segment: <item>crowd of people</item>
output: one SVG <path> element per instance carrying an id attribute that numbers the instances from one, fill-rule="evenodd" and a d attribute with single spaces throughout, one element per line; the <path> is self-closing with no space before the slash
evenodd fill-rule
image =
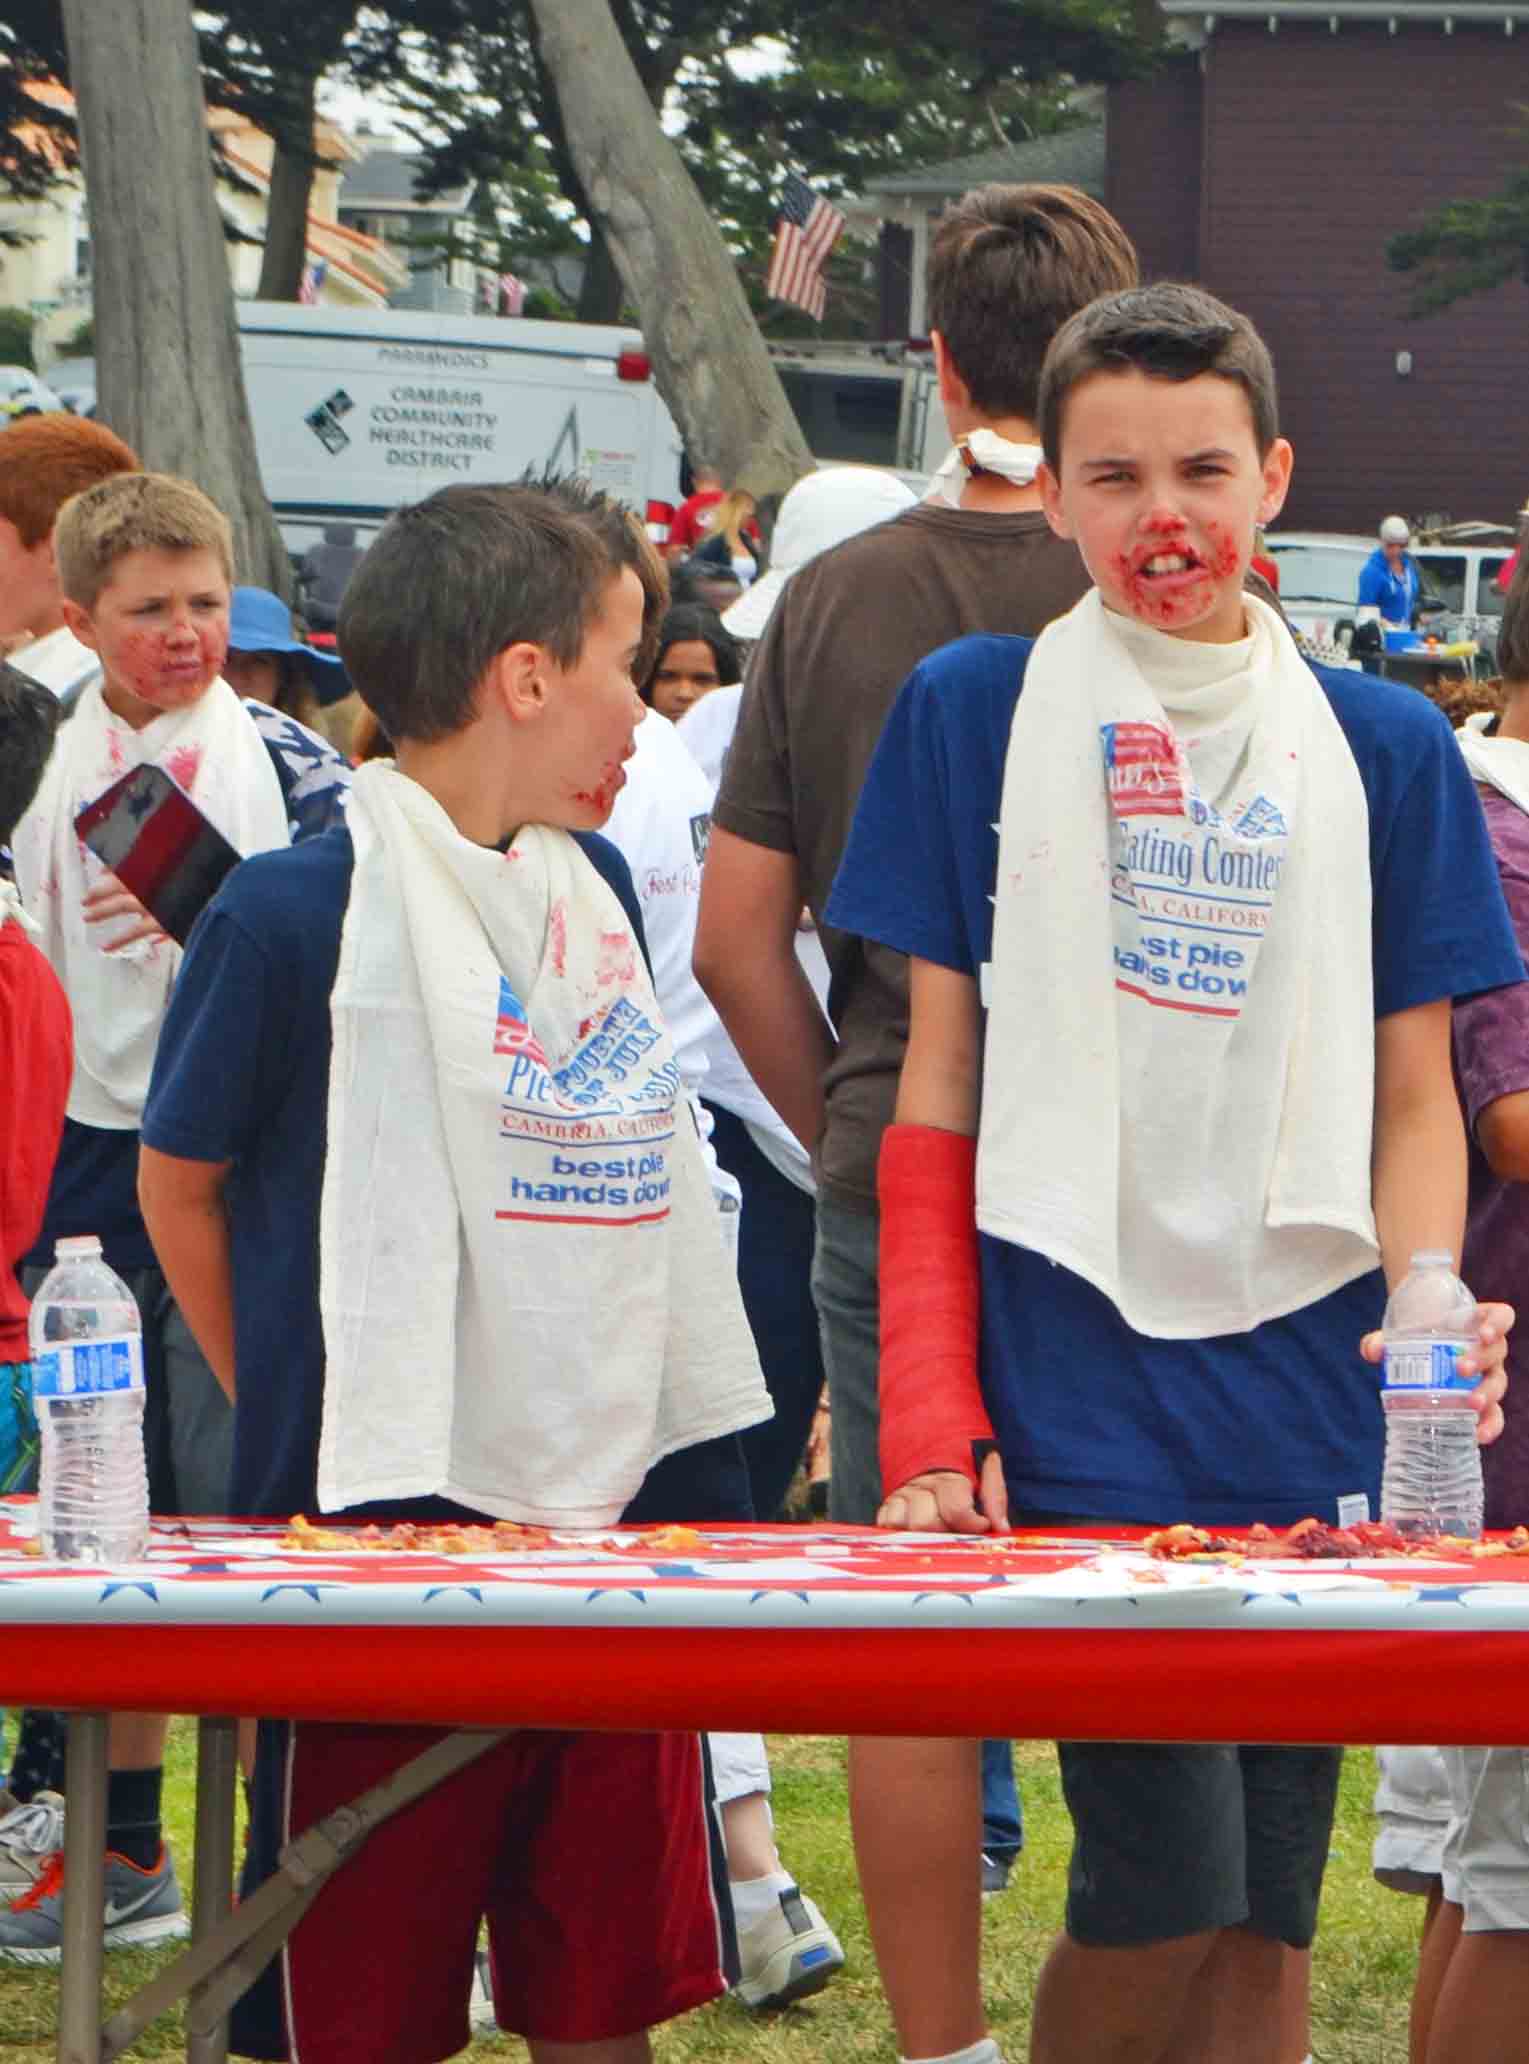
<path id="1" fill-rule="evenodd" d="M 982 187 L 948 210 L 932 241 L 927 297 L 940 396 L 956 447 L 924 499 L 874 469 L 826 468 L 783 498 L 767 553 L 751 498 L 701 471 L 662 560 L 632 516 L 576 479 L 448 489 L 396 514 L 346 577 L 334 659 L 304 642 L 278 597 L 238 586 L 224 516 L 92 422 L 42 416 L 0 434 L 0 845 L 0 1046 L 10 1066 L 0 1153 L 0 1488 L 34 1480 L 26 1306 L 59 1238 L 94 1233 L 143 1314 L 155 1512 L 513 1520 L 564 1528 L 777 1516 L 828 1384 L 835 1520 L 974 1535 L 1031 1525 L 1335 1520 L 1378 1509 L 1380 1311 L 1416 1249 L 1456 1253 L 1483 1302 L 1466 1356 L 1498 1523 L 1529 1518 L 1525 1418 L 1499 1444 L 1518 1263 L 1529 1251 L 1529 580 L 1516 582 L 1503 619 L 1504 708 L 1457 738 L 1423 695 L 1301 656 L 1253 559 L 1292 478 L 1269 354 L 1249 321 L 1196 287 L 1140 285 L 1135 251 L 1106 209 L 1070 187 Z M 239 2055 L 428 2064 L 465 2044 L 481 1925 L 491 2010 L 545 2064 L 642 2064 L 651 2027 L 733 1988 L 754 2008 L 807 1997 L 843 1967 L 842 1947 L 778 1849 L 759 1737 L 518 1732 L 381 1829 L 324 1891 L 234 2014 Z M 1299 2064 L 1340 1751 L 1064 1742 L 1058 1756 L 1075 1839 L 1064 1915 L 1034 1998 L 1031 2064 Z M 904 2064 L 1002 2064 L 983 2004 L 980 1899 L 1005 1887 L 1024 1840 L 1008 1743 L 870 1738 L 850 1744 L 851 1829 L 878 1969 Z M 1529 1854 L 1524 1751 L 1502 1748 L 1384 1765 L 1382 1869 L 1428 1897 L 1413 2064 L 1529 2057 Z M 160 764 L 243 856 L 180 949 L 75 834 L 79 811 L 125 771 Z M 246 1746 L 252 1890 L 290 1836 L 420 1752 L 428 1730 L 262 1720 Z M 186 1925 L 161 1816 L 165 1717 L 121 1712 L 111 1726 L 106 1941 L 166 1941 Z M 59 1715 L 20 1715 L 0 1833 L 0 1960 L 58 1960 L 62 1879 Z M 658 1211 L 615 1182 L 569 1198 L 567 1144 L 641 1157 Z M 317 721 L 352 690 L 365 714 L 345 755 Z"/>

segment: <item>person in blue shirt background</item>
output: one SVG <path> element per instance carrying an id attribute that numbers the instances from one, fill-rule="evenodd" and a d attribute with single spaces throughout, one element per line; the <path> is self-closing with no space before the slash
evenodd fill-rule
<path id="1" fill-rule="evenodd" d="M 1403 643 L 1414 642 L 1413 623 L 1420 599 L 1421 582 L 1418 567 L 1409 554 L 1410 530 L 1406 520 L 1397 514 L 1384 518 L 1379 531 L 1380 543 L 1360 572 L 1357 601 L 1360 610 L 1376 609 L 1389 646 L 1394 646 L 1396 633 L 1403 633 Z"/>

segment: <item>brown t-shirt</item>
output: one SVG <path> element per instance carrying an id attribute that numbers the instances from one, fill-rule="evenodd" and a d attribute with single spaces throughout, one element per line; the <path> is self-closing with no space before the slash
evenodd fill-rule
<path id="1" fill-rule="evenodd" d="M 1077 549 L 1053 535 L 1041 513 L 986 514 L 924 503 L 809 562 L 786 585 L 750 664 L 740 715 L 713 813 L 715 824 L 752 843 L 797 855 L 804 897 L 819 925 L 843 853 L 868 764 L 898 690 L 912 669 L 934 649 L 976 631 L 1033 636 L 1077 601 L 1090 585 Z M 882 947 L 824 927 L 820 933 L 832 975 L 829 1009 L 840 1043 L 825 1080 L 828 1115 L 816 1160 L 823 1194 L 854 1209 L 874 1206 L 880 1136 L 892 1117 L 908 1026 L 907 960 Z"/>

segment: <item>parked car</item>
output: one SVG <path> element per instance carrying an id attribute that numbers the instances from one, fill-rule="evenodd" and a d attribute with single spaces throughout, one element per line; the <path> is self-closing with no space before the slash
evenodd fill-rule
<path id="1" fill-rule="evenodd" d="M 0 365 L 0 419 L 9 420 L 31 414 L 59 411 L 62 406 L 59 396 L 30 369 L 15 365 Z"/>
<path id="2" fill-rule="evenodd" d="M 83 356 L 57 360 L 49 369 L 49 383 L 67 410 L 84 417 L 94 417 L 96 409 L 96 389 L 97 381 L 96 362 L 93 357 Z"/>
<path id="3" fill-rule="evenodd" d="M 1265 546 L 1278 565 L 1280 602 L 1293 625 L 1316 639 L 1346 645 L 1354 627 L 1360 570 L 1376 547 L 1374 538 L 1352 534 L 1290 531 L 1268 533 Z M 1503 533 L 1490 526 L 1460 526 L 1471 534 L 1479 530 L 1495 541 L 1490 543 L 1437 540 L 1410 546 L 1421 577 L 1420 629 L 1437 631 L 1441 638 L 1474 637 L 1489 664 L 1495 655 L 1497 628 L 1505 598 L 1495 583 L 1512 550 Z"/>

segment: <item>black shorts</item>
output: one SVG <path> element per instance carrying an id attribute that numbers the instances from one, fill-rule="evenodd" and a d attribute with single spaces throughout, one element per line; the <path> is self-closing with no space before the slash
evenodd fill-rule
<path id="1" fill-rule="evenodd" d="M 1136 1948 L 1226 1926 L 1242 1926 L 1295 1948 L 1307 1948 L 1314 1938 L 1342 1759 L 1341 1748 L 1070 1742 L 1057 1744 L 1063 1787 L 1074 1827 L 1066 1916 L 1067 1932 L 1084 1947 Z M 1016 1527 L 1111 1527 L 1112 1521 L 1028 1510 L 1013 1517 Z"/>
<path id="2" fill-rule="evenodd" d="M 1337 1748 L 1089 1743 L 1058 1744 L 1064 1792 L 1075 1828 L 1066 1913 L 1067 1932 L 1084 1947 L 1136 1947 L 1239 1924 L 1296 1948 L 1308 1947 L 1314 1936 L 1343 1752 Z"/>

